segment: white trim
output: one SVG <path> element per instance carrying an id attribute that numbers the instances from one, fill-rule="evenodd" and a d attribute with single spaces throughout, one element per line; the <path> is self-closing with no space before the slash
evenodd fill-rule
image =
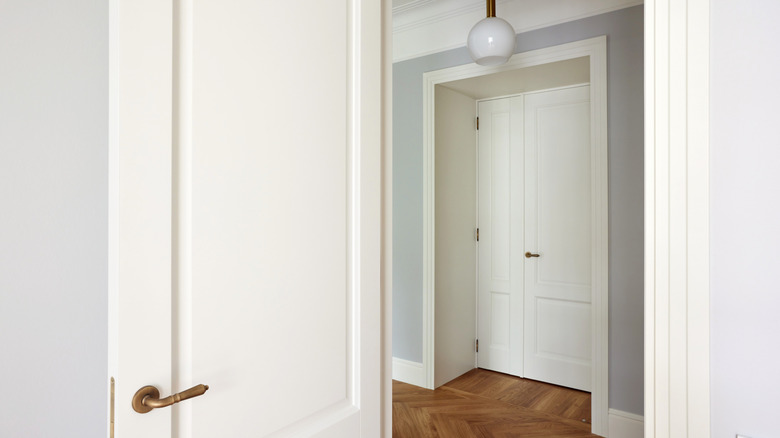
<path id="1" fill-rule="evenodd" d="M 485 13 L 485 6 L 484 2 L 459 1 L 460 4 L 451 1 L 444 10 L 441 4 L 434 4 L 434 6 L 440 6 L 438 10 L 428 12 L 419 7 L 407 10 L 414 12 L 405 14 L 407 17 L 401 17 L 401 12 L 396 15 L 400 18 L 395 22 L 393 30 L 394 34 L 403 32 L 408 30 L 424 28 L 432 24 L 442 22 L 452 18 L 468 14 L 472 12 Z"/>
<path id="2" fill-rule="evenodd" d="M 645 9 L 645 332 L 645 437 L 681 437 L 702 438 L 710 436 L 709 329 L 709 4 L 709 0 L 647 0 Z"/>
<path id="3" fill-rule="evenodd" d="M 417 386 L 426 387 L 425 380 L 426 375 L 422 363 L 407 360 L 395 357 L 392 357 L 392 379 Z"/>
<path id="4" fill-rule="evenodd" d="M 584 86 L 589 86 L 591 82 L 583 82 L 579 83 L 561 86 L 523 92 L 519 93 L 515 93 L 484 98 L 476 100 L 477 104 L 484 102 L 493 100 L 497 100 L 521 96 L 526 96 L 536 94 L 546 93 L 547 92 L 563 90 L 572 88 L 576 88 Z"/>
<path id="5" fill-rule="evenodd" d="M 394 15 L 403 13 L 420 7 L 435 1 L 436 0 L 412 0 L 407 3 L 397 6 L 390 5 L 392 14 Z"/>
<path id="6" fill-rule="evenodd" d="M 382 321 L 381 326 L 382 344 L 381 348 L 382 360 L 381 378 L 382 382 L 381 437 L 392 438 L 392 369 L 393 365 L 392 346 L 392 298 L 393 284 L 392 280 L 393 264 L 392 260 L 393 248 L 393 224 L 392 220 L 393 210 L 393 178 L 392 171 L 393 167 L 392 116 L 392 19 L 391 2 L 383 2 L 382 43 L 382 100 L 383 104 L 382 125 L 383 142 L 382 147 L 382 258 L 381 262 L 382 300 Z"/>
<path id="7" fill-rule="evenodd" d="M 425 387 L 433 390 L 434 355 L 435 235 L 435 179 L 434 96 L 436 84 L 585 56 L 590 56 L 591 98 L 591 130 L 592 140 L 596 146 L 594 185 L 596 195 L 594 213 L 594 260 L 592 310 L 592 333 L 593 381 L 592 404 L 592 430 L 594 434 L 606 435 L 608 424 L 608 201 L 608 172 L 606 167 L 608 162 L 606 36 L 594 38 L 514 55 L 505 65 L 486 67 L 469 64 L 423 74 L 423 131 L 423 367 L 425 371 Z"/>
<path id="8" fill-rule="evenodd" d="M 642 416 L 614 409 L 609 409 L 609 438 L 643 438 L 644 434 L 644 417 Z"/>
<path id="9" fill-rule="evenodd" d="M 393 61 L 398 62 L 464 46 L 466 38 L 471 27 L 485 16 L 485 2 L 481 0 L 448 0 L 447 2 L 418 0 L 393 9 L 393 34 L 394 38 Z M 508 21 L 518 34 L 644 4 L 644 0 L 593 0 L 585 2 L 578 0 L 533 0 L 521 2 L 510 0 L 499 0 L 497 6 L 498 16 Z"/>

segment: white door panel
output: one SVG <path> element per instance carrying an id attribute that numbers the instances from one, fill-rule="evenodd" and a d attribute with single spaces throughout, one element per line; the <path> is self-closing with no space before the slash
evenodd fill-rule
<path id="1" fill-rule="evenodd" d="M 479 226 L 480 230 L 478 303 L 479 315 L 478 336 L 479 342 L 478 367 L 518 375 L 522 375 L 522 316 L 523 312 L 522 277 L 522 260 L 515 257 L 514 248 L 522 246 L 523 238 L 522 227 L 523 190 L 522 167 L 518 175 L 516 169 L 522 165 L 522 125 L 523 97 L 479 102 L 480 130 L 478 134 L 479 150 Z"/>
<path id="2" fill-rule="evenodd" d="M 539 258 L 526 258 L 525 281 L 525 353 L 524 358 L 526 377 L 588 391 L 591 387 L 591 319 L 592 225 L 592 186 L 591 181 L 592 157 L 590 135 L 590 92 L 588 86 L 528 94 L 525 100 L 525 165 L 526 197 L 525 220 L 526 251 L 540 254 Z"/>
<path id="3" fill-rule="evenodd" d="M 213 2 L 202 0 L 161 1 L 113 0 L 112 80 L 115 136 L 112 140 L 112 307 L 112 373 L 116 378 L 116 437 L 316 436 L 329 437 L 372 437 L 380 435 L 379 181 L 380 123 L 380 6 L 369 1 L 327 2 L 304 0 L 272 8 L 266 3 L 244 0 Z M 130 408 L 131 395 L 143 385 L 157 385 L 163 397 L 202 382 L 211 388 L 202 396 L 140 415 Z"/>
<path id="4" fill-rule="evenodd" d="M 583 86 L 479 102 L 480 129 L 478 133 L 479 151 L 479 268 L 478 295 L 479 311 L 478 336 L 480 343 L 478 365 L 484 368 L 586 390 L 591 386 L 591 356 L 592 212 L 591 153 L 589 86 Z M 525 258 L 525 252 L 536 253 L 539 257 Z"/>

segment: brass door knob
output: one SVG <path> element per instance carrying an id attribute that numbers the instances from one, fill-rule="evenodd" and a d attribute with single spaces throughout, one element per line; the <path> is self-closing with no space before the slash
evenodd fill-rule
<path id="1" fill-rule="evenodd" d="M 132 398 L 132 406 L 135 411 L 139 413 L 146 413 L 156 408 L 167 407 L 184 400 L 202 395 L 210 388 L 206 385 L 200 384 L 182 392 L 160 399 L 160 392 L 155 386 L 145 386 L 139 389 Z"/>
<path id="2" fill-rule="evenodd" d="M 540 257 L 540 254 L 535 254 L 530 252 L 526 252 L 525 255 L 526 258 L 539 257 Z"/>

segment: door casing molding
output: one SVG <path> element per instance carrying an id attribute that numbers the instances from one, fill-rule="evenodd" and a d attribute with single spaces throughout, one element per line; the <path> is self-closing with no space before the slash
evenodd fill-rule
<path id="1" fill-rule="evenodd" d="M 590 60 L 591 108 L 591 140 L 594 146 L 594 202 L 593 221 L 595 232 L 593 244 L 594 252 L 592 299 L 592 378 L 593 390 L 591 399 L 592 421 L 592 432 L 607 437 L 608 427 L 608 209 L 608 168 L 607 91 L 607 46 L 606 35 L 589 39 L 527 52 L 516 54 L 504 65 L 489 67 L 480 66 L 473 63 L 423 74 L 423 322 L 423 363 L 426 387 L 432 390 L 434 384 L 435 268 L 435 88 L 437 84 L 570 59 L 588 56 Z"/>
<path id="2" fill-rule="evenodd" d="M 645 437 L 710 437 L 710 405 L 709 238 L 709 138 L 710 0 L 645 0 L 645 369 Z"/>

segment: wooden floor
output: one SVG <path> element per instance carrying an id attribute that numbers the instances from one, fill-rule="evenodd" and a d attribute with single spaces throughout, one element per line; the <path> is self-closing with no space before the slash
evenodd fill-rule
<path id="1" fill-rule="evenodd" d="M 590 433 L 590 394 L 583 392 L 485 370 L 475 369 L 435 390 L 429 390 L 393 380 L 393 438 L 399 438 L 542 437 L 598 437 Z"/>

